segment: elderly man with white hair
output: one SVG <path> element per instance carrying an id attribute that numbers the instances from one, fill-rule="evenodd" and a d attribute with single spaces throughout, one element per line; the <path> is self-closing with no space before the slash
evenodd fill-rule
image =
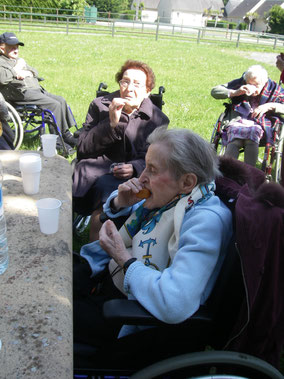
<path id="1" fill-rule="evenodd" d="M 223 141 L 227 146 L 225 155 L 231 156 L 238 159 L 240 149 L 244 147 L 244 159 L 246 163 L 255 166 L 258 158 L 259 143 L 265 131 L 267 142 L 272 142 L 272 128 L 280 121 L 279 114 L 284 113 L 284 90 L 275 82 L 270 79 L 266 70 L 261 65 L 253 65 L 246 70 L 241 78 L 234 80 L 222 85 L 215 86 L 211 91 L 211 95 L 216 99 L 221 99 L 230 98 L 233 105 L 223 121 L 227 123 L 227 132 Z"/>

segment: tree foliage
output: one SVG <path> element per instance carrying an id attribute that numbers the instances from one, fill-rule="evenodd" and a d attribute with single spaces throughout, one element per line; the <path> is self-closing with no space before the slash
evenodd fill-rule
<path id="1" fill-rule="evenodd" d="M 244 20 L 247 24 L 248 22 L 248 30 L 251 30 L 251 25 L 253 21 L 259 18 L 259 16 L 257 12 L 252 12 L 254 13 L 249 12 L 247 13 L 246 14 Z"/>
<path id="2" fill-rule="evenodd" d="M 129 4 L 128 0 L 95 0 L 94 3 L 94 4 L 97 8 L 98 12 L 105 12 L 118 13 L 126 9 L 129 9 L 128 3 Z"/>
<path id="3" fill-rule="evenodd" d="M 45 13 L 47 10 L 47 8 L 59 9 L 63 10 L 64 9 L 68 9 L 74 11 L 79 10 L 84 8 L 84 6 L 88 5 L 87 1 L 83 0 L 27 0 L 1 0 L 1 5 L 12 6 L 17 8 L 13 8 L 13 10 L 18 11 L 22 11 L 24 6 L 25 7 L 42 8 L 42 12 L 45 8 Z M 8 6 L 7 9 L 9 9 Z"/>
<path id="4" fill-rule="evenodd" d="M 270 33 L 275 34 L 284 34 L 284 9 L 279 6 L 280 5 L 274 5 L 270 10 L 268 14 L 268 25 L 270 29 Z"/>
<path id="5" fill-rule="evenodd" d="M 22 9 L 25 7 L 42 8 L 37 10 L 40 13 L 49 13 L 48 8 L 58 9 L 62 11 L 58 13 L 66 13 L 62 10 L 71 10 L 73 14 L 77 11 L 82 11 L 85 6 L 93 6 L 93 5 L 97 7 L 98 12 L 106 12 L 117 13 L 122 12 L 126 10 L 130 10 L 133 0 L 1 0 L 1 6 L 6 5 L 8 10 L 12 9 L 13 6 L 13 11 L 28 11 L 28 9 Z"/>

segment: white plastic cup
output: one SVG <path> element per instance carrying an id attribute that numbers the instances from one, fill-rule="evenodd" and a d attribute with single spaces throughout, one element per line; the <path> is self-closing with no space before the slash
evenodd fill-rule
<path id="1" fill-rule="evenodd" d="M 43 149 L 43 155 L 46 157 L 51 157 L 55 156 L 57 152 L 56 149 L 56 141 L 58 136 L 54 134 L 45 134 L 41 136 L 41 140 Z"/>
<path id="2" fill-rule="evenodd" d="M 33 153 L 27 153 L 21 155 L 19 159 L 19 165 L 21 173 L 23 183 L 23 187 L 25 194 L 30 195 L 35 194 L 39 192 L 40 176 L 40 172 L 42 167 L 41 162 L 41 158 L 39 154 Z"/>
<path id="3" fill-rule="evenodd" d="M 54 198 L 44 198 L 37 201 L 36 204 L 38 211 L 38 215 L 39 221 L 40 231 L 45 234 L 53 234 L 57 232 L 58 231 L 59 221 L 60 208 L 62 204 L 63 203 L 59 200 Z"/>

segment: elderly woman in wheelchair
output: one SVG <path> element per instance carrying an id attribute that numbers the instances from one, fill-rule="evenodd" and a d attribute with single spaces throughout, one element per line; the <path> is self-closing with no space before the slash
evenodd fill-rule
<path id="1" fill-rule="evenodd" d="M 253 65 L 247 69 L 241 78 L 233 80 L 226 84 L 215 86 L 211 91 L 211 95 L 216 99 L 223 99 L 227 98 L 231 99 L 232 105 L 226 112 L 226 116 L 223 120 L 224 127 L 224 131 L 222 135 L 223 143 L 226 147 L 225 155 L 238 159 L 240 149 L 244 148 L 244 161 L 248 164 L 255 166 L 258 158 L 258 153 L 260 140 L 265 137 L 266 143 L 273 144 L 273 130 L 281 121 L 280 114 L 284 114 L 284 90 L 275 82 L 270 79 L 266 70 L 261 65 Z"/>
<path id="2" fill-rule="evenodd" d="M 74 324 L 75 341 L 95 346 L 99 349 L 119 337 L 125 336 L 137 332 L 139 328 L 124 325 L 119 332 L 120 326 L 108 324 L 102 316 L 102 306 L 107 299 L 128 297 L 136 300 L 153 315 L 161 321 L 171 324 L 181 323 L 193 314 L 209 296 L 223 261 L 227 247 L 232 235 L 232 216 L 230 211 L 214 193 L 215 186 L 214 181 L 219 174 L 216 154 L 211 146 L 197 134 L 185 129 L 170 129 L 158 128 L 147 138 L 150 145 L 146 155 L 146 167 L 139 178 L 132 178 L 118 186 L 118 191 L 113 192 L 106 202 L 104 209 L 108 216 L 117 218 L 121 216 L 129 217 L 118 231 L 111 220 L 107 220 L 101 228 L 99 240 L 82 247 L 81 256 L 85 259 L 74 269 Z"/>
<path id="3" fill-rule="evenodd" d="M 146 63 L 128 59 L 122 66 L 115 76 L 116 80 L 119 85 L 119 90 L 112 93 L 108 93 L 93 100 L 90 105 L 83 128 L 80 134 L 77 152 L 78 161 L 75 165 L 73 179 L 73 195 L 74 211 L 82 215 L 92 215 L 91 222 L 92 227 L 90 235 L 90 241 L 98 239 L 98 232 L 101 226 L 99 219 L 103 204 L 111 192 L 117 188 L 119 184 L 133 177 L 139 176 L 145 165 L 145 156 L 147 148 L 146 138 L 156 127 L 163 126 L 167 127 L 169 119 L 150 99 L 151 92 L 155 85 L 155 76 L 153 71 Z"/>

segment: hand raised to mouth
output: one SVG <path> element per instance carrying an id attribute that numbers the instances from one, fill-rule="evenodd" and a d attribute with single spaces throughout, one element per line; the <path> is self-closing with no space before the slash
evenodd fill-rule
<path id="1" fill-rule="evenodd" d="M 143 189 L 139 191 L 136 195 L 138 198 L 142 199 L 146 199 L 150 197 L 151 196 L 151 192 L 146 188 L 143 188 Z"/>

